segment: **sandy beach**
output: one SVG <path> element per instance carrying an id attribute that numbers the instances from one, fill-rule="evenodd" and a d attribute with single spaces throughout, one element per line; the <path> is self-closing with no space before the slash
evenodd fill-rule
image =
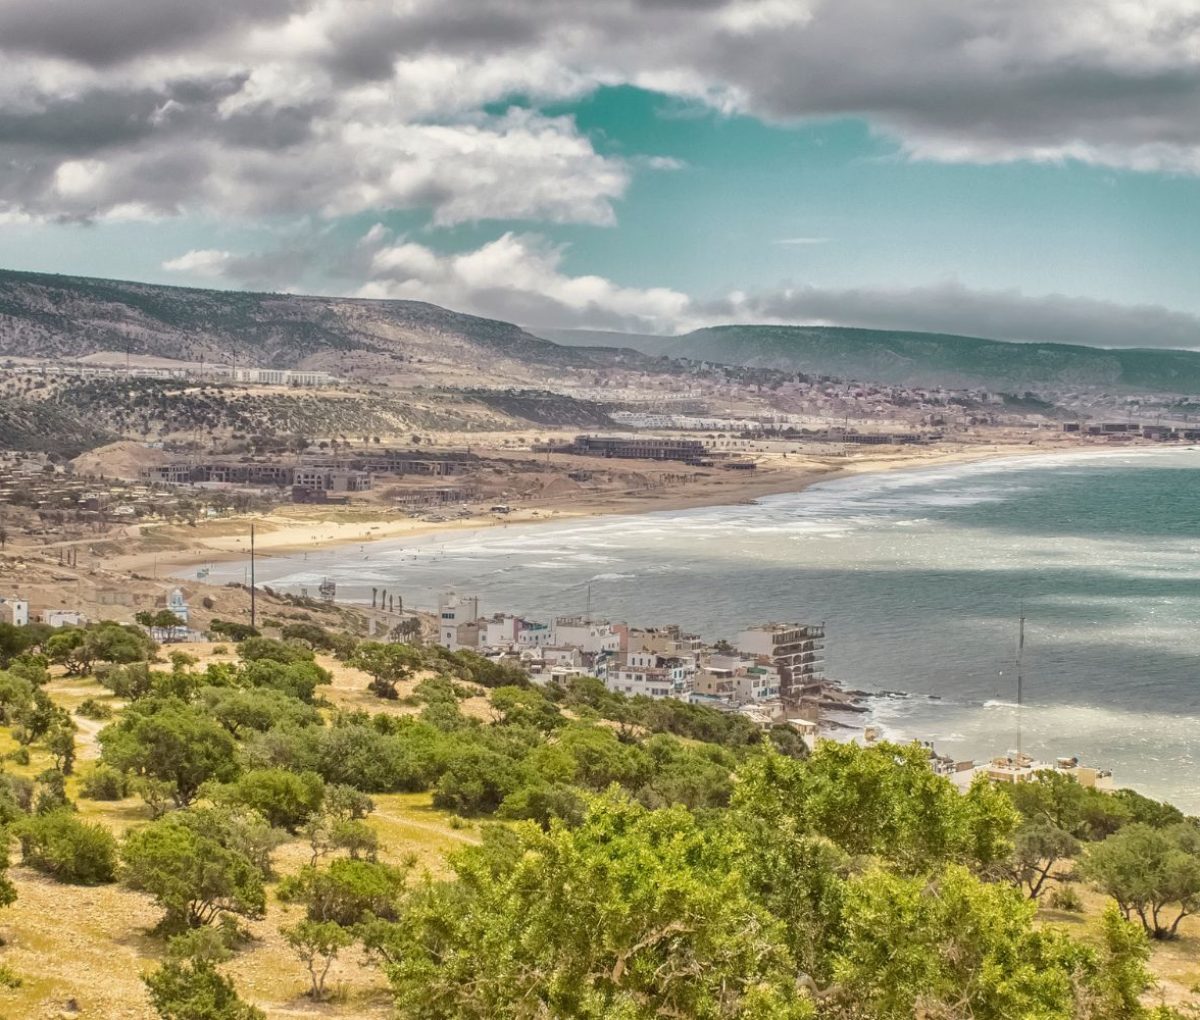
<path id="1" fill-rule="evenodd" d="M 1062 443 L 1006 444 L 871 448 L 839 455 L 776 458 L 765 463 L 751 476 L 727 472 L 653 491 L 602 492 L 556 499 L 544 498 L 531 505 L 514 505 L 507 515 L 477 510 L 469 515 L 441 521 L 427 519 L 431 514 L 416 517 L 376 503 L 343 507 L 287 506 L 270 513 L 200 522 L 194 526 L 149 525 L 130 535 L 136 548 L 107 558 L 109 570 L 164 576 L 204 564 L 248 557 L 250 524 L 255 526 L 255 551 L 258 556 L 282 555 L 328 547 L 500 526 L 588 518 L 604 515 L 677 510 L 750 502 L 764 496 L 798 492 L 818 482 L 850 474 L 915 469 L 1000 458 L 1064 452 Z"/>

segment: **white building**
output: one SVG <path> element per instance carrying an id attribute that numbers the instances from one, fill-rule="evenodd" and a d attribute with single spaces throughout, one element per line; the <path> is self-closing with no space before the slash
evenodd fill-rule
<path id="1" fill-rule="evenodd" d="M 553 628 L 549 625 L 544 623 L 527 621 L 525 625 L 516 635 L 517 645 L 521 648 L 541 648 L 554 643 L 554 637 Z"/>
<path id="2" fill-rule="evenodd" d="M 618 652 L 621 646 L 621 636 L 611 623 L 591 620 L 581 616 L 557 618 L 554 622 L 552 645 L 572 645 L 585 654 L 596 655 L 608 652 Z"/>
<path id="3" fill-rule="evenodd" d="M 40 614 L 41 622 L 55 628 L 67 626 L 81 626 L 87 623 L 87 617 L 80 612 L 62 609 L 45 609 Z"/>
<path id="4" fill-rule="evenodd" d="M 439 643 L 451 651 L 459 650 L 460 646 L 458 629 L 461 624 L 475 622 L 479 617 L 479 600 L 477 596 L 466 597 L 451 593 L 445 593 L 439 601 Z"/>
<path id="5" fill-rule="evenodd" d="M 518 635 L 527 623 L 522 618 L 509 614 L 496 614 L 490 618 L 480 621 L 481 627 L 480 644 L 486 647 L 493 648 L 511 647 L 517 644 Z"/>
<path id="6" fill-rule="evenodd" d="M 29 606 L 28 601 L 13 596 L 8 597 L 0 597 L 0 622 L 6 622 L 16 626 L 26 626 L 29 622 Z"/>
<path id="7" fill-rule="evenodd" d="M 605 678 L 605 684 L 609 690 L 629 696 L 641 695 L 653 698 L 671 698 L 688 699 L 692 690 L 692 681 L 695 671 L 694 663 L 685 659 L 660 655 L 652 652 L 635 652 L 628 655 L 624 665 L 610 667 Z"/>

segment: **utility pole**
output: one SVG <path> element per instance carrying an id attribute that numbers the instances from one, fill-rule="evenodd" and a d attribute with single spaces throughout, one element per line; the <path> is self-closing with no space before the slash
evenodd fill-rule
<path id="1" fill-rule="evenodd" d="M 255 575 L 255 527 L 253 522 L 250 527 L 250 627 L 256 628 L 256 598 Z"/>

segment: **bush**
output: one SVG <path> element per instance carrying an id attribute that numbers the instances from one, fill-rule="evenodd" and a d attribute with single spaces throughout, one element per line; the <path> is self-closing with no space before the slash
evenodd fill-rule
<path id="1" fill-rule="evenodd" d="M 347 927 L 360 923 L 370 916 L 384 920 L 395 920 L 399 915 L 399 901 L 405 886 L 407 870 L 376 862 L 339 858 L 323 870 L 308 865 L 280 883 L 278 894 L 281 901 L 305 904 L 307 919 L 317 922 L 331 922 Z"/>
<path id="2" fill-rule="evenodd" d="M 98 801 L 119 801 L 130 795 L 130 781 L 127 775 L 103 763 L 99 763 L 81 774 L 80 794 L 83 798 Z"/>
<path id="3" fill-rule="evenodd" d="M 245 854 L 229 848 L 211 834 L 196 831 L 185 811 L 166 816 L 129 834 L 122 849 L 125 883 L 132 889 L 150 893 L 165 913 L 159 928 L 164 931 L 178 931 L 211 923 L 226 913 L 254 919 L 263 915 L 266 904 L 261 869 Z"/>
<path id="4" fill-rule="evenodd" d="M 233 783 L 220 789 L 218 799 L 226 803 L 240 805 L 258 811 L 270 824 L 293 832 L 320 808 L 324 793 L 324 783 L 315 772 L 296 773 L 281 769 L 262 769 L 245 772 Z"/>
<path id="5" fill-rule="evenodd" d="M 1076 889 L 1070 885 L 1060 885 L 1051 891 L 1047 899 L 1048 906 L 1054 909 L 1076 913 L 1082 913 L 1084 909 L 1083 901 Z"/>
<path id="6" fill-rule="evenodd" d="M 100 721 L 110 719 L 113 714 L 112 708 L 108 705 L 93 698 L 88 698 L 79 705 L 76 712 L 79 716 L 91 720 Z"/>
<path id="7" fill-rule="evenodd" d="M 257 637 L 259 633 L 257 629 L 246 624 L 215 619 L 211 623 L 209 629 L 210 634 L 221 636 L 237 642 Z"/>
<path id="8" fill-rule="evenodd" d="M 114 881 L 116 868 L 116 840 L 103 825 L 85 823 L 69 810 L 59 810 L 48 814 L 31 817 L 21 822 L 17 831 L 24 861 L 27 865 L 65 884 L 96 885 Z"/>

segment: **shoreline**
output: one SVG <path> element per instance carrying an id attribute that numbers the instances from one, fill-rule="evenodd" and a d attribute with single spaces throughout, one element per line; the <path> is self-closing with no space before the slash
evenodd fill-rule
<path id="1" fill-rule="evenodd" d="M 261 560 L 372 543 L 458 534 L 507 526 L 582 521 L 600 518 L 752 504 L 765 497 L 798 494 L 818 484 L 860 475 L 910 471 L 1010 459 L 1116 455 L 1128 454 L 1133 448 L 1120 450 L 1039 445 L 964 446 L 920 455 L 907 450 L 892 456 L 871 453 L 855 458 L 816 458 L 802 465 L 766 468 L 768 476 L 683 489 L 641 493 L 606 493 L 562 505 L 547 500 L 538 505 L 518 508 L 504 516 L 481 512 L 459 519 L 439 521 L 395 517 L 391 508 L 359 505 L 342 508 L 288 508 L 272 513 L 217 520 L 207 534 L 186 536 L 196 544 L 191 548 L 145 549 L 109 558 L 108 569 L 137 574 L 153 566 L 157 577 L 177 577 L 185 571 L 211 564 L 246 560 L 249 556 L 248 528 L 256 524 L 255 557 Z"/>
<path id="2" fill-rule="evenodd" d="M 1016 444 L 958 448 L 919 455 L 907 451 L 891 456 L 869 453 L 861 457 L 815 460 L 793 467 L 767 467 L 768 476 L 711 486 L 699 485 L 693 490 L 603 494 L 561 506 L 547 500 L 540 505 L 519 508 L 504 516 L 481 512 L 458 520 L 432 521 L 404 517 L 396 520 L 389 508 L 379 507 L 313 508 L 221 519 L 206 534 L 187 536 L 196 544 L 191 548 L 144 549 L 111 557 L 105 565 L 110 569 L 138 574 L 153 566 L 157 575 L 175 576 L 188 569 L 249 558 L 248 527 L 256 524 L 255 554 L 259 560 L 377 542 L 456 534 L 505 526 L 582 521 L 606 517 L 753 504 L 760 498 L 800 493 L 817 484 L 858 475 L 917 470 L 1019 457 L 1052 456 L 1086 451 Z M 167 531 L 156 528 L 148 536 Z M 325 519 L 315 516 L 323 510 Z"/>

